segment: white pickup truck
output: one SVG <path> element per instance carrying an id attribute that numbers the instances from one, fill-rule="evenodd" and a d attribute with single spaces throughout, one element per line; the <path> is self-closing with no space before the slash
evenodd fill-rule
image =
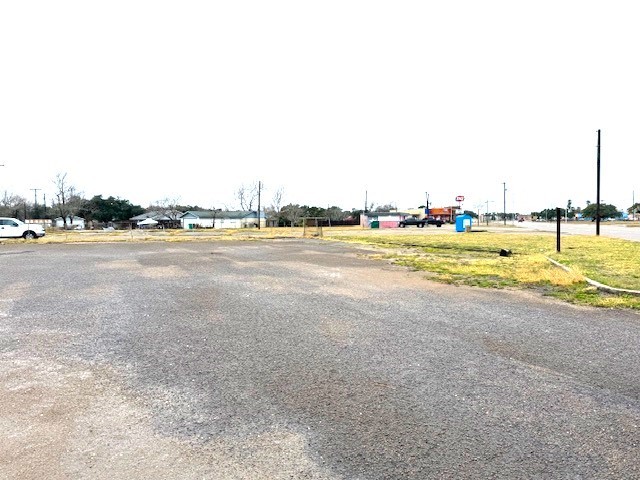
<path id="1" fill-rule="evenodd" d="M 0 217 L 0 238 L 13 238 L 36 239 L 45 235 L 45 231 L 41 224 L 27 224 L 15 218 Z"/>

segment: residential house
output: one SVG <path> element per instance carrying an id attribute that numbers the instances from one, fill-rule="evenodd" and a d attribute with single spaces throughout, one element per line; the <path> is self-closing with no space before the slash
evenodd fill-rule
<path id="1" fill-rule="evenodd" d="M 187 211 L 180 216 L 181 227 L 184 229 L 207 228 L 214 228 L 216 217 L 220 217 L 221 211 Z"/>
<path id="2" fill-rule="evenodd" d="M 81 230 L 85 229 L 85 219 L 81 217 L 75 216 L 66 216 L 66 229 L 74 229 Z M 56 228 L 65 228 L 65 223 L 62 217 L 58 217 L 54 219 L 54 224 Z"/>
<path id="3" fill-rule="evenodd" d="M 162 212 L 154 211 L 149 211 L 133 217 L 130 220 L 133 226 L 141 226 L 145 225 L 140 223 L 147 220 L 153 220 L 158 223 L 156 224 L 157 228 L 180 228 L 181 224 L 180 217 L 183 213 L 178 212 L 175 214 L 175 218 L 171 218 L 174 214 L 168 215 Z"/>
<path id="4" fill-rule="evenodd" d="M 258 225 L 258 212 L 254 211 L 188 211 L 183 214 L 180 219 L 182 228 L 186 229 L 201 228 L 229 228 L 233 229 L 246 228 L 256 228 Z M 263 212 L 260 212 L 260 228 L 266 227 L 266 218 Z"/>

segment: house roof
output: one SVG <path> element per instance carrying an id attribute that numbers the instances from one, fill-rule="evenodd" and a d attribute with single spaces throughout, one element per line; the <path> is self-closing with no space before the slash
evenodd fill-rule
<path id="1" fill-rule="evenodd" d="M 370 218 L 370 217 L 389 216 L 411 216 L 412 214 L 411 213 L 396 211 L 392 211 L 394 212 L 367 212 L 365 215 Z"/>
<path id="2" fill-rule="evenodd" d="M 149 211 L 151 212 L 146 212 L 136 216 L 130 218 L 130 221 L 141 221 L 146 219 L 151 218 L 157 221 L 172 221 L 173 219 L 165 215 L 164 213 L 156 211 Z M 180 215 L 177 215 L 177 218 L 180 218 Z"/>
<path id="3" fill-rule="evenodd" d="M 180 218 L 187 218 L 206 219 L 221 218 L 221 212 L 215 211 L 187 211 L 180 216 Z"/>
<path id="4" fill-rule="evenodd" d="M 257 211 L 224 211 L 219 213 L 218 218 L 234 219 L 255 218 L 257 217 Z"/>
<path id="5" fill-rule="evenodd" d="M 233 220 L 249 218 L 257 218 L 257 211 L 187 211 L 180 216 L 180 218 L 210 219 L 216 218 L 217 219 L 224 219 Z M 261 218 L 264 218 L 264 215 L 261 211 Z"/>

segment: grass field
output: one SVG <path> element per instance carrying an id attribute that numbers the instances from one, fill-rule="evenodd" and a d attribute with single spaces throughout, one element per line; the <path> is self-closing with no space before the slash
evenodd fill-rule
<path id="1" fill-rule="evenodd" d="M 379 256 L 424 272 L 427 277 L 437 281 L 458 285 L 468 285 L 489 288 L 518 288 L 533 289 L 571 302 L 595 306 L 640 309 L 640 296 L 628 294 L 613 294 L 600 291 L 586 283 L 584 276 L 613 287 L 635 290 L 640 290 L 640 243 L 602 237 L 573 235 L 562 237 L 562 253 L 556 253 L 556 234 L 497 232 L 456 233 L 408 234 L 381 234 L 373 235 L 344 233 L 336 237 L 341 240 L 379 247 Z M 549 257 L 570 268 L 572 272 L 566 272 L 549 262 Z M 507 257 L 499 255 L 501 249 L 509 250 L 512 254 Z"/>
<path id="2" fill-rule="evenodd" d="M 640 290 L 640 243 L 595 236 L 565 235 L 562 239 L 562 253 L 556 253 L 556 234 L 505 231 L 500 229 L 470 233 L 454 233 L 449 230 L 375 230 L 337 227 L 322 229 L 323 239 L 368 245 L 376 249 L 371 256 L 388 260 L 424 272 L 426 278 L 454 285 L 467 285 L 488 288 L 509 288 L 530 289 L 575 303 L 606 307 L 640 309 L 640 296 L 628 294 L 613 294 L 600 291 L 586 283 L 584 276 L 616 288 Z M 301 228 L 268 228 L 260 230 L 251 229 L 231 230 L 156 230 L 60 232 L 50 233 L 35 242 L 47 243 L 167 241 L 171 242 L 237 240 L 255 240 L 275 238 L 298 238 L 304 236 Z M 570 268 L 572 272 L 567 272 L 549 262 L 547 256 Z M 509 250 L 512 254 L 506 257 L 498 255 L 501 249 Z M 309 229 L 307 235 L 318 236 L 314 229 Z M 19 239 L 6 242 L 25 242 Z"/>

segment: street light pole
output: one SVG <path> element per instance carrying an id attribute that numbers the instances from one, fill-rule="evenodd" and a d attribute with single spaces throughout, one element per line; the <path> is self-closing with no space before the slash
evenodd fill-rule
<path id="1" fill-rule="evenodd" d="M 258 198 L 257 225 L 258 230 L 262 229 L 261 228 L 261 216 L 260 212 L 261 208 L 261 191 L 262 185 L 260 180 L 258 183 Z"/>
<path id="2" fill-rule="evenodd" d="M 600 157 L 601 135 L 601 131 L 597 129 L 597 194 L 596 217 L 596 236 L 600 236 L 600 176 L 601 164 Z"/>
<path id="3" fill-rule="evenodd" d="M 506 186 L 506 182 L 503 182 L 503 217 L 505 227 L 506 225 L 506 190 L 507 192 Z"/>

